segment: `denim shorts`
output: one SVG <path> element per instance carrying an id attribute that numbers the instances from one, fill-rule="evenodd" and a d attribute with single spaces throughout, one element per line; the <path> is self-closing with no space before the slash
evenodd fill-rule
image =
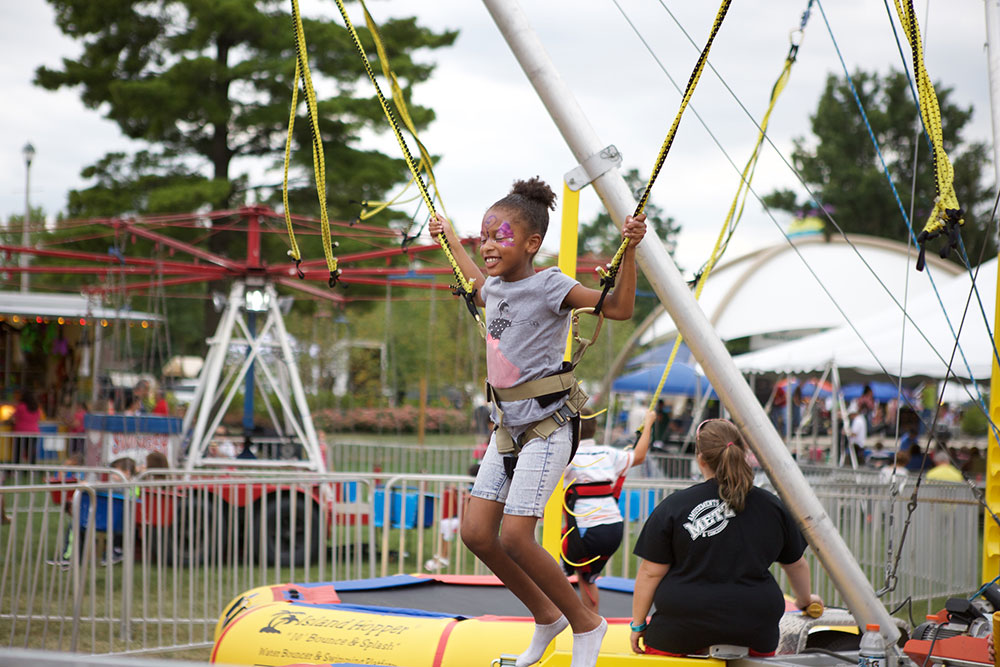
<path id="1" fill-rule="evenodd" d="M 517 458 L 513 479 L 507 477 L 504 466 L 504 455 L 498 454 L 494 432 L 482 461 L 471 494 L 476 497 L 505 504 L 504 513 L 512 515 L 543 517 L 545 505 L 560 479 L 569 462 L 571 449 L 571 423 L 565 423 L 546 438 L 536 438 L 525 444 Z"/>

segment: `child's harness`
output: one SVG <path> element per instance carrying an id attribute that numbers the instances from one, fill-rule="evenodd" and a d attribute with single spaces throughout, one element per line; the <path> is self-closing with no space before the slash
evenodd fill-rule
<path id="1" fill-rule="evenodd" d="M 562 537 L 562 550 L 563 560 L 585 574 L 589 575 L 591 562 L 608 560 L 609 556 L 601 556 L 591 557 L 585 548 L 577 523 L 574 511 L 577 500 L 582 497 L 591 498 L 612 497 L 618 502 L 626 476 L 624 472 L 614 482 L 606 481 L 572 484 L 566 489 L 564 499 L 564 531 Z"/>
<path id="2" fill-rule="evenodd" d="M 494 428 L 495 438 L 498 453 L 504 456 L 504 466 L 508 477 L 512 477 L 518 455 L 525 444 L 536 438 L 545 439 L 569 421 L 571 425 L 572 446 L 569 461 L 575 455 L 579 442 L 580 412 L 590 397 L 580 386 L 573 372 L 588 346 L 597 338 L 603 321 L 603 315 L 598 314 L 598 324 L 590 340 L 579 338 L 579 312 L 594 312 L 592 308 L 574 310 L 571 320 L 572 333 L 579 346 L 571 362 L 564 361 L 557 373 L 508 388 L 497 388 L 486 382 L 486 400 L 494 406 L 499 419 Z M 550 415 L 536 422 L 530 423 L 521 435 L 515 440 L 504 426 L 504 415 L 501 402 L 534 399 L 543 407 L 551 404 L 565 396 L 565 403 Z"/>

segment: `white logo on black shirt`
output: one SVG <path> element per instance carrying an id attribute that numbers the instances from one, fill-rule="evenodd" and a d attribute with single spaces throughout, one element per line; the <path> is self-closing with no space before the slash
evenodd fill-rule
<path id="1" fill-rule="evenodd" d="M 693 541 L 701 537 L 708 537 L 716 535 L 726 528 L 729 519 L 736 515 L 725 502 L 718 499 L 710 499 L 699 504 L 688 514 L 688 522 L 682 525 L 688 531 Z"/>

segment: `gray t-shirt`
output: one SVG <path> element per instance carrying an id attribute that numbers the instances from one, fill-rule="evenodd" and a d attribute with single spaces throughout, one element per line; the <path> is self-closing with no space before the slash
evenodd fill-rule
<path id="1" fill-rule="evenodd" d="M 558 372 L 563 360 L 569 325 L 571 309 L 563 306 L 564 298 L 578 282 L 553 267 L 518 281 L 508 282 L 496 277 L 487 277 L 481 291 L 485 304 L 487 331 L 487 379 L 495 388 L 508 388 Z M 515 438 L 524 430 L 513 427 L 526 425 L 545 418 L 564 404 L 563 398 L 543 407 L 534 399 L 503 402 L 504 424 Z M 495 424 L 499 418 L 494 407 L 491 416 Z"/>

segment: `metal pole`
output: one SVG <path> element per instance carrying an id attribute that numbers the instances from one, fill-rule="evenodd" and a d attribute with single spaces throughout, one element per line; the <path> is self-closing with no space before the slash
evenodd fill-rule
<path id="1" fill-rule="evenodd" d="M 992 112 L 991 116 L 994 141 L 993 146 L 994 164 L 996 179 L 996 187 L 1000 189 L 1000 0 L 985 0 L 985 15 L 987 42 L 989 83 Z"/>
<path id="2" fill-rule="evenodd" d="M 298 370 L 297 362 L 290 345 L 289 338 L 282 315 L 277 303 L 277 294 L 272 284 L 269 283 L 266 288 L 271 298 L 271 314 L 274 320 L 277 336 L 288 373 L 290 386 L 295 404 L 298 410 L 305 437 L 303 445 L 306 449 L 315 472 L 323 472 L 323 461 L 319 446 L 319 441 Z"/>
<path id="3" fill-rule="evenodd" d="M 35 154 L 35 150 L 31 144 L 27 143 L 23 149 L 23 154 L 25 161 L 26 170 L 25 181 L 25 210 L 22 231 L 22 237 L 21 244 L 24 249 L 30 247 L 30 223 L 31 219 L 30 200 L 30 169 L 33 158 Z M 30 274 L 26 271 L 22 271 L 20 278 L 20 292 L 28 292 L 30 287 Z M 22 269 L 26 269 L 29 265 L 30 257 L 26 252 L 22 251 L 19 257 L 19 265 Z"/>
<path id="4" fill-rule="evenodd" d="M 812 491 L 770 421 L 733 362 L 723 343 L 694 298 L 686 283 L 661 242 L 650 233 L 637 248 L 638 263 L 724 403 L 733 415 L 774 486 L 799 523 L 803 533 L 856 619 L 861 623 L 877 623 L 888 640 L 895 642 L 900 633 L 818 499 Z M 572 92 L 559 75 L 516 0 L 484 0 L 484 3 L 578 162 L 582 163 L 607 145 L 599 139 L 573 96 Z M 595 179 L 593 185 L 613 220 L 620 225 L 637 204 L 617 167 Z"/>

